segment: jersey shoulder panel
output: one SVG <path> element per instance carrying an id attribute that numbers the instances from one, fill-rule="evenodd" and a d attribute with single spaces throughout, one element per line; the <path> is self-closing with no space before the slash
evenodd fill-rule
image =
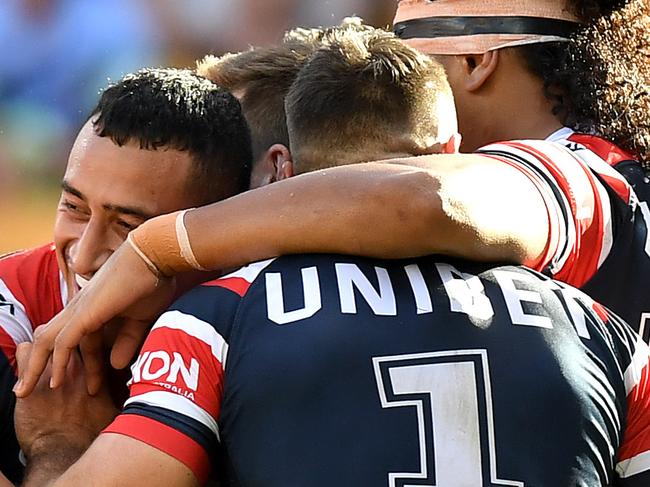
<path id="1" fill-rule="evenodd" d="M 49 320 L 63 308 L 61 293 L 60 274 L 53 245 L 49 244 L 38 248 L 13 253 L 0 258 L 0 349 L 11 366 L 15 368 L 15 348 L 20 343 L 33 340 L 33 329 Z"/>
<path id="2" fill-rule="evenodd" d="M 611 166 L 616 166 L 625 161 L 636 160 L 635 156 L 619 147 L 613 143 L 599 136 L 574 132 L 566 138 L 566 142 L 573 142 L 581 145 L 596 154 Z"/>
<path id="3" fill-rule="evenodd" d="M 627 163 L 634 160 L 632 155 L 624 151 L 614 144 L 597 136 L 584 134 L 574 133 L 565 140 L 559 141 L 578 156 L 587 162 L 592 168 L 623 201 L 629 204 L 631 197 L 631 184 L 623 175 L 620 169 Z"/>
<path id="4" fill-rule="evenodd" d="M 218 423 L 224 388 L 224 379 L 233 324 L 243 298 L 262 271 L 273 261 L 268 261 L 251 264 L 221 278 L 207 282 L 191 290 L 176 301 L 155 323 L 142 348 L 138 358 L 131 368 L 132 377 L 129 382 L 130 394 L 122 413 L 105 432 L 123 434 L 144 442 L 172 456 L 189 467 L 200 481 L 205 479 L 210 466 L 210 455 L 218 445 L 220 436 Z"/>
<path id="5" fill-rule="evenodd" d="M 272 264 L 275 258 L 263 261 L 252 263 L 214 280 L 208 281 L 194 288 L 179 298 L 175 303 L 171 305 L 169 311 L 179 311 L 190 315 L 208 322 L 226 337 L 229 333 L 234 317 L 240 302 L 246 295 L 254 282 L 268 266 Z"/>
<path id="6" fill-rule="evenodd" d="M 39 247 L 10 254 L 0 259 L 0 293 L 5 299 L 0 296 L 0 301 L 7 302 L 20 307 L 31 323 L 35 327 L 45 323 L 63 308 L 60 272 L 53 243 Z"/>

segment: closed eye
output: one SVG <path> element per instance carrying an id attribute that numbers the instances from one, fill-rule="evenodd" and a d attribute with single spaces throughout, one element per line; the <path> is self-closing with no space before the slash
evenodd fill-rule
<path id="1" fill-rule="evenodd" d="M 121 227 L 127 230 L 128 231 L 130 231 L 134 229 L 139 225 L 137 224 L 132 224 L 122 220 L 118 220 L 116 223 Z"/>
<path id="2" fill-rule="evenodd" d="M 88 211 L 84 209 L 83 209 L 78 205 L 70 201 L 66 200 L 62 201 L 61 201 L 60 205 L 67 210 L 68 210 L 76 214 L 83 215 L 88 215 Z"/>

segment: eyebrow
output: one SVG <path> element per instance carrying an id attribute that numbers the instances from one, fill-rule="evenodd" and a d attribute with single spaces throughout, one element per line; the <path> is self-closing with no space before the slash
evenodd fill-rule
<path id="1" fill-rule="evenodd" d="M 102 206 L 105 210 L 127 215 L 138 217 L 147 220 L 153 217 L 154 215 L 147 211 L 141 208 L 108 204 L 103 204 Z M 86 198 L 82 192 L 70 185 L 67 181 L 63 180 L 60 187 L 66 192 L 71 194 L 79 198 L 85 202 Z"/>

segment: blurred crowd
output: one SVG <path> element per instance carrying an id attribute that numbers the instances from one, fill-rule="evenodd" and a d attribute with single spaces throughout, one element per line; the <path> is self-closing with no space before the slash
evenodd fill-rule
<path id="1" fill-rule="evenodd" d="M 394 8 L 393 0 L 113 0 L 3 0 L 0 4 L 0 47 L 3 57 L 0 73 L 0 213 L 12 215 L 0 221 L 0 253 L 41 242 L 49 236 L 52 203 L 72 140 L 97 98 L 97 94 L 107 83 L 143 66 L 191 66 L 204 55 L 243 50 L 250 45 L 264 45 L 278 40 L 287 29 L 296 26 L 322 26 L 338 24 L 345 16 L 357 14 L 375 26 L 390 25 Z"/>

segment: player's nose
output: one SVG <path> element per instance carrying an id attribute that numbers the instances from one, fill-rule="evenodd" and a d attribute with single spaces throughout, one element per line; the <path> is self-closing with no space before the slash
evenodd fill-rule
<path id="1" fill-rule="evenodd" d="M 79 239 L 70 246 L 68 252 L 68 264 L 70 268 L 77 276 L 81 276 L 82 280 L 86 280 L 91 278 L 110 256 L 111 252 L 106 242 L 107 241 L 105 233 L 100 225 L 89 222 Z"/>

